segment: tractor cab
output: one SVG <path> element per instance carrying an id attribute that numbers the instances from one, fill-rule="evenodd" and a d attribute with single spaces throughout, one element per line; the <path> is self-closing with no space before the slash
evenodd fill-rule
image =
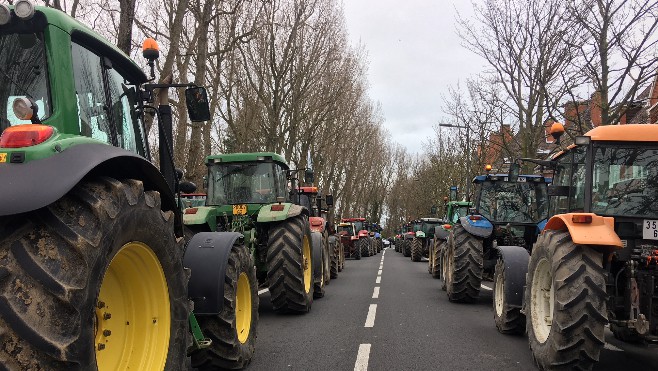
<path id="1" fill-rule="evenodd" d="M 517 179 L 511 179 L 508 174 L 499 174 L 491 175 L 487 174 L 474 177 L 475 191 L 476 196 L 472 215 L 460 218 L 472 226 L 486 228 L 488 223 L 493 230 L 493 236 L 498 244 L 523 246 L 530 248 L 537 235 L 546 223 L 548 212 L 548 186 L 552 179 L 537 175 L 519 175 Z"/>

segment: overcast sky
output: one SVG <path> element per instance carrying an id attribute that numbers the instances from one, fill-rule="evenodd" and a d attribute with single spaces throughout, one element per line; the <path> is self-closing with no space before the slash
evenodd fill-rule
<path id="1" fill-rule="evenodd" d="M 457 10 L 464 16 L 472 14 L 471 2 L 466 0 L 343 0 L 347 27 L 352 44 L 362 43 L 368 52 L 370 93 L 371 99 L 381 103 L 385 120 L 385 125 L 394 140 L 407 148 L 409 152 L 417 153 L 422 151 L 421 143 L 433 134 L 432 126 L 442 117 L 442 96 L 447 95 L 447 88 L 483 70 L 486 64 L 481 58 L 461 46 L 460 40 L 455 32 L 456 14 Z"/>

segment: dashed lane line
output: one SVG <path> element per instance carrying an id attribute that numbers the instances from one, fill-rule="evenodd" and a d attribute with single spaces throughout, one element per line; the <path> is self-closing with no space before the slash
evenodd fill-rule
<path id="1" fill-rule="evenodd" d="M 378 276 L 381 276 L 382 272 L 382 269 L 379 269 L 378 272 Z"/>
<path id="2" fill-rule="evenodd" d="M 368 367 L 369 357 L 371 346 L 371 344 L 360 344 L 354 369 L 354 371 L 367 371 Z"/>
<path id="3" fill-rule="evenodd" d="M 376 279 L 376 283 L 378 284 L 381 283 L 381 276 L 378 276 Z"/>
<path id="4" fill-rule="evenodd" d="M 267 288 L 263 289 L 258 291 L 258 295 L 260 295 L 264 294 L 264 293 L 269 291 L 269 289 Z"/>
<path id="5" fill-rule="evenodd" d="M 623 351 L 623 349 L 617 347 L 609 343 L 606 343 L 604 346 L 604 348 L 609 350 L 616 351 Z"/>
<path id="6" fill-rule="evenodd" d="M 366 320 L 364 327 L 369 328 L 375 327 L 374 326 L 375 318 L 376 316 L 377 304 L 370 304 Z"/>
<path id="7" fill-rule="evenodd" d="M 487 286 L 483 284 L 481 284 L 481 287 L 486 290 L 490 291 L 494 291 L 493 290 L 492 288 Z"/>
<path id="8" fill-rule="evenodd" d="M 373 299 L 377 299 L 379 296 L 380 288 L 381 287 L 377 286 L 375 287 L 374 288 L 374 289 L 372 297 Z"/>

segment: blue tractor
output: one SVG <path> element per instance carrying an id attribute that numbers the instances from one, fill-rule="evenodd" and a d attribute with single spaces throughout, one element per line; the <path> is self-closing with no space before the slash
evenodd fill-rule
<path id="1" fill-rule="evenodd" d="M 442 276 L 449 300 L 455 302 L 474 302 L 478 300 L 482 279 L 494 280 L 494 313 L 496 324 L 501 333 L 517 333 L 525 330 L 525 317 L 520 313 L 523 289 L 529 256 L 532 246 L 547 220 L 547 187 L 552 179 L 537 175 L 516 175 L 511 174 L 489 174 L 476 176 L 473 180 L 475 187 L 473 206 L 465 216 L 461 216 L 450 229 L 446 248 L 441 250 L 442 268 Z"/>

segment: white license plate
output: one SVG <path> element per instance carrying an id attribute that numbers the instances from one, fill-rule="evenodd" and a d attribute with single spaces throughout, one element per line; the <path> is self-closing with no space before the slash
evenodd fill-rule
<path id="1" fill-rule="evenodd" d="M 658 220 L 644 220 L 643 225 L 643 239 L 656 240 L 658 240 Z"/>

